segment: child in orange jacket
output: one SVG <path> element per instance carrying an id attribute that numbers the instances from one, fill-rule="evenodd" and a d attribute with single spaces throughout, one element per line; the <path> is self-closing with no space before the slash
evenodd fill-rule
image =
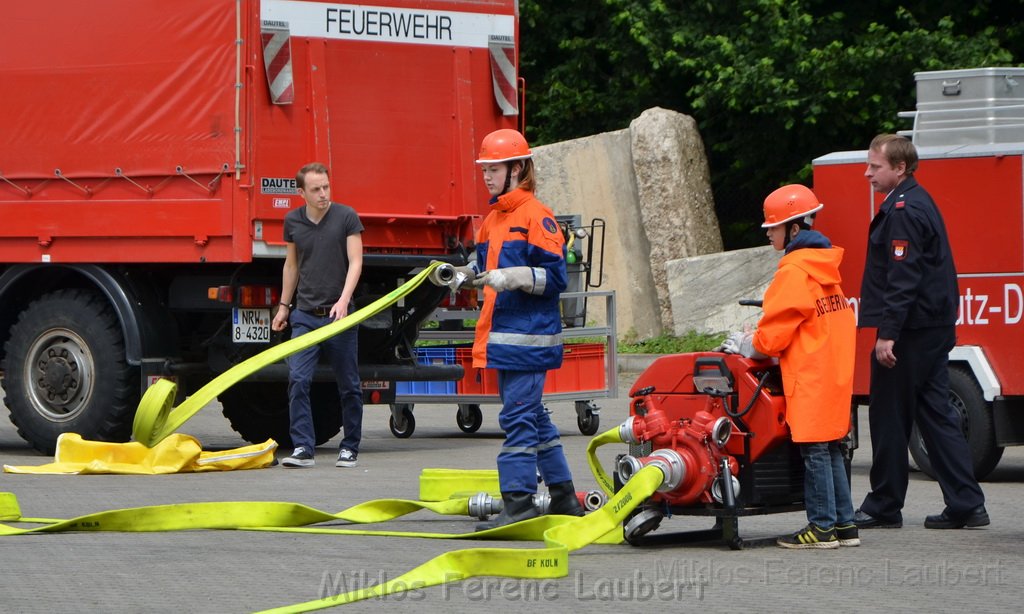
<path id="1" fill-rule="evenodd" d="M 766 234 L 776 250 L 785 250 L 775 275 L 763 298 L 763 315 L 754 332 L 731 336 L 724 348 L 749 357 L 779 356 L 786 401 L 786 418 L 794 443 L 799 445 L 805 464 L 805 505 L 809 523 L 804 529 L 778 540 L 778 545 L 787 548 L 834 548 L 859 545 L 848 476 L 838 443 L 849 431 L 854 362 L 856 318 L 841 288 L 838 269 L 844 249 L 832 246 L 827 237 L 811 229 L 815 215 L 823 206 L 811 190 L 801 185 L 789 185 L 770 193 L 764 204 Z"/>

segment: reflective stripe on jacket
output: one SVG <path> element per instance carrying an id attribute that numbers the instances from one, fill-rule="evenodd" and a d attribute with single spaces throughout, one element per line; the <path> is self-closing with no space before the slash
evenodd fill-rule
<path id="1" fill-rule="evenodd" d="M 559 295 L 567 286 L 564 238 L 551 210 L 527 190 L 515 189 L 494 200 L 477 236 L 477 258 L 480 271 L 519 266 L 533 267 L 537 283 L 533 294 L 518 290 L 497 293 L 490 287 L 484 287 L 484 303 L 477 323 L 473 354 L 473 367 L 533 371 L 554 369 L 562 364 L 562 343 Z"/>
<path id="2" fill-rule="evenodd" d="M 786 417 L 794 442 L 827 442 L 842 438 L 849 431 L 854 367 L 856 327 L 855 315 L 841 289 L 838 268 L 843 252 L 842 248 L 833 247 L 822 249 L 808 248 L 792 250 L 780 260 L 777 271 L 763 298 L 763 314 L 753 338 L 753 347 L 766 355 L 779 357 L 786 402 Z"/>

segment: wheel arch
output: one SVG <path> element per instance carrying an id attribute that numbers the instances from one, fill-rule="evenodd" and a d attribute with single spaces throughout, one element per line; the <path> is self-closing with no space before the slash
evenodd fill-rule
<path id="1" fill-rule="evenodd" d="M 1003 454 L 1004 447 L 998 441 L 994 399 L 986 398 L 988 394 L 998 395 L 1002 390 L 980 347 L 974 346 L 960 346 L 950 353 L 949 365 L 951 402 L 961 416 L 962 424 L 976 479 L 982 480 L 995 468 Z M 935 475 L 920 429 L 915 424 L 908 443 L 913 460 L 924 473 L 934 479 Z"/>
<path id="2" fill-rule="evenodd" d="M 171 345 L 166 333 L 154 324 L 154 319 L 149 312 L 153 307 L 152 297 L 139 296 L 139 289 L 125 282 L 102 265 L 88 264 L 20 264 L 9 267 L 0 274 L 0 325 L 0 359 L 5 358 L 3 347 L 20 312 L 33 300 L 53 290 L 65 288 L 94 288 L 103 293 L 118 319 L 125 342 L 126 361 L 133 366 L 139 366 L 143 358 L 155 351 L 167 350 Z"/>
<path id="3" fill-rule="evenodd" d="M 971 374 L 980 388 L 984 399 L 987 403 L 991 403 L 1002 394 L 1001 385 L 981 346 L 955 346 L 949 356 L 949 366 L 961 368 Z"/>

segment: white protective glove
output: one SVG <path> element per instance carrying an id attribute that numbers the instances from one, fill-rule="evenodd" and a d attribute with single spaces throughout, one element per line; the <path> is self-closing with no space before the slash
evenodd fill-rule
<path id="1" fill-rule="evenodd" d="M 768 356 L 756 350 L 753 345 L 753 332 L 741 332 L 733 332 L 723 343 L 721 347 L 723 352 L 738 354 L 748 358 L 759 359 L 763 359 L 768 358 Z"/>
<path id="2" fill-rule="evenodd" d="M 462 266 L 454 267 L 454 276 L 449 285 L 453 291 L 457 290 L 467 284 L 471 284 L 478 274 L 476 268 L 472 265 Z"/>
<path id="3" fill-rule="evenodd" d="M 721 352 L 733 354 L 741 354 L 740 349 L 744 333 L 738 331 L 730 334 L 722 343 L 720 347 Z"/>
<path id="4" fill-rule="evenodd" d="M 534 274 L 532 268 L 527 266 L 516 266 L 489 270 L 476 277 L 472 282 L 475 287 L 489 286 L 499 293 L 509 290 L 523 290 L 531 294 L 534 289 Z"/>

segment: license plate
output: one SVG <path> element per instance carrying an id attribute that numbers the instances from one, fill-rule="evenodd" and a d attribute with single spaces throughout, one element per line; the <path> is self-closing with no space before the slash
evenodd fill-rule
<path id="1" fill-rule="evenodd" d="M 269 309 L 232 308 L 232 315 L 233 326 L 232 337 L 235 343 L 268 343 L 270 338 L 270 330 L 271 318 Z"/>

